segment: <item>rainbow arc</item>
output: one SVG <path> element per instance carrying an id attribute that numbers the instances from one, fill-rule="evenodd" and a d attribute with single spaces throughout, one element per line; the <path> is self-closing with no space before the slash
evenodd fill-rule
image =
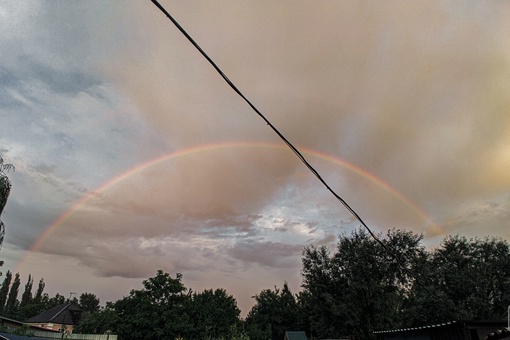
<path id="1" fill-rule="evenodd" d="M 250 149 L 259 148 L 278 150 L 289 150 L 285 145 L 273 143 L 253 142 L 228 142 L 212 144 L 201 145 L 172 152 L 165 154 L 143 163 L 132 167 L 105 182 L 95 189 L 91 191 L 78 200 L 68 209 L 52 222 L 32 245 L 18 265 L 18 269 L 26 262 L 29 255 L 37 251 L 45 241 L 68 221 L 73 214 L 82 207 L 99 194 L 103 193 L 120 184 L 130 177 L 146 170 L 159 164 L 195 154 L 236 148 L 239 149 Z M 313 156 L 339 166 L 352 172 L 371 182 L 390 194 L 410 209 L 428 224 L 428 230 L 435 234 L 440 233 L 440 227 L 435 224 L 421 208 L 397 190 L 390 185 L 369 172 L 351 163 L 328 154 L 307 148 L 299 147 L 300 152 L 306 156 Z"/>

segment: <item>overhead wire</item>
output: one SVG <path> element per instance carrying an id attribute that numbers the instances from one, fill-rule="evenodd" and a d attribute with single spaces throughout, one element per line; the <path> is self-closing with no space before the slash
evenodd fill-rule
<path id="1" fill-rule="evenodd" d="M 206 59 L 225 81 L 251 108 L 259 117 L 263 119 L 266 123 L 280 138 L 326 188 L 356 219 L 368 232 L 373 239 L 385 249 L 385 251 L 389 254 L 398 262 L 402 269 L 412 277 L 430 294 L 429 290 L 424 286 L 420 284 L 414 274 L 410 272 L 400 258 L 380 240 L 353 208 L 338 194 L 336 193 L 322 177 L 319 173 L 308 161 L 298 149 L 271 123 L 259 110 L 237 87 L 199 45 L 157 0 L 151 0 L 154 5 L 166 16 L 187 39 L 202 55 Z"/>

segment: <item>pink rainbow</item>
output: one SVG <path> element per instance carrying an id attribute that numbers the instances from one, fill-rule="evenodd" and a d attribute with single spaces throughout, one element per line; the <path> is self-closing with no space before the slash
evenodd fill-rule
<path id="1" fill-rule="evenodd" d="M 285 145 L 273 143 L 255 142 L 227 142 L 213 144 L 201 145 L 165 154 L 141 164 L 132 167 L 104 183 L 77 201 L 68 209 L 54 221 L 32 245 L 20 262 L 17 268 L 21 267 L 31 253 L 36 252 L 43 243 L 48 238 L 67 220 L 82 206 L 98 194 L 105 191 L 135 174 L 143 171 L 148 168 L 163 162 L 196 153 L 214 150 L 232 148 L 268 148 L 280 150 L 290 150 Z M 299 147 L 298 149 L 305 155 L 307 154 L 331 162 L 349 170 L 363 177 L 384 189 L 404 204 L 410 208 L 434 228 L 439 228 L 428 216 L 424 211 L 409 199 L 387 183 L 378 178 L 369 172 L 357 166 L 342 159 L 332 156 L 328 154 L 307 148 Z"/>

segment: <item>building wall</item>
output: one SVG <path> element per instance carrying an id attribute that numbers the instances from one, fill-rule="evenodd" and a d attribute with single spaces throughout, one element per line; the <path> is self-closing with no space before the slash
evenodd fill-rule
<path id="1" fill-rule="evenodd" d="M 61 331 L 61 329 L 63 326 L 62 324 L 52 323 L 32 323 L 29 325 L 31 325 L 47 329 L 57 331 Z M 72 333 L 73 329 L 73 326 L 71 325 L 67 325 L 65 326 L 66 330 L 66 333 Z"/>

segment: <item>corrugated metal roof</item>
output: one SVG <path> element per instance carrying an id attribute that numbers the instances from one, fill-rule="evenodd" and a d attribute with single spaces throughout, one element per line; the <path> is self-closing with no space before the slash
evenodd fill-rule
<path id="1" fill-rule="evenodd" d="M 510 336 L 510 330 L 505 328 L 502 329 L 494 332 L 493 332 L 484 337 L 484 340 L 495 340 L 509 338 Z"/>
<path id="2" fill-rule="evenodd" d="M 441 323 L 431 325 L 427 325 L 416 327 L 396 329 L 391 330 L 375 331 L 372 333 L 377 334 L 394 333 L 419 330 L 437 328 L 442 327 L 446 327 L 452 325 L 468 326 L 485 325 L 499 325 L 505 322 L 501 321 L 493 321 L 471 320 L 459 320 L 455 321 L 452 321 Z"/>
<path id="3" fill-rule="evenodd" d="M 285 335 L 284 340 L 307 340 L 307 337 L 305 332 L 303 331 L 289 331 L 285 333 Z"/>

